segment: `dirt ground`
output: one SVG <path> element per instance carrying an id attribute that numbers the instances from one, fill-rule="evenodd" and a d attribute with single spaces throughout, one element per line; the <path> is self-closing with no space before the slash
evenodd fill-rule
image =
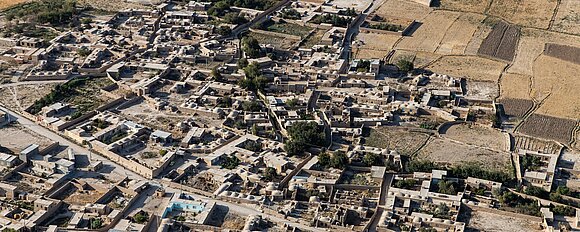
<path id="1" fill-rule="evenodd" d="M 554 23 L 550 29 L 557 31 L 575 34 L 580 35 L 580 1 L 576 0 L 561 0 L 560 4 L 558 7 L 557 12 Z"/>
<path id="2" fill-rule="evenodd" d="M 474 56 L 445 56 L 425 68 L 437 73 L 442 73 L 458 77 L 465 77 L 470 80 L 489 81 L 497 82 L 506 64 L 502 62 L 496 61 L 490 59 Z"/>
<path id="3" fill-rule="evenodd" d="M 531 99 L 529 93 L 530 95 L 531 76 L 509 73 L 504 73 L 500 81 L 500 97 L 503 98 L 527 99 Z"/>
<path id="4" fill-rule="evenodd" d="M 499 171 L 506 171 L 511 165 L 509 153 L 494 151 L 465 144 L 442 138 L 435 138 L 430 140 L 428 144 L 419 151 L 416 158 L 420 160 L 429 160 L 438 163 L 444 163 L 454 165 L 469 163 L 479 164 L 480 166 Z"/>
<path id="5" fill-rule="evenodd" d="M 460 15 L 461 13 L 445 11 L 433 11 L 423 20 L 421 20 L 423 24 L 411 35 L 413 36 L 404 37 L 402 41 L 395 47 L 398 49 L 403 49 L 427 52 L 435 52 L 444 38 L 446 31 L 453 25 L 455 21 Z"/>
<path id="6" fill-rule="evenodd" d="M 497 150 L 505 151 L 509 151 L 509 146 L 508 142 L 506 138 L 500 131 L 493 129 L 489 127 L 485 127 L 480 125 L 458 124 L 459 125 L 454 125 L 448 128 L 443 136 L 451 139 L 465 143 Z"/>
<path id="7" fill-rule="evenodd" d="M 391 127 L 381 127 L 377 129 L 372 129 L 368 138 L 366 138 L 365 145 L 368 146 L 382 148 L 393 149 L 403 155 L 409 155 L 416 151 L 420 146 L 426 142 L 430 135 L 424 133 L 407 131 L 399 129 L 395 129 Z"/>
<path id="8" fill-rule="evenodd" d="M 146 9 L 151 8 L 141 4 L 133 2 L 130 2 L 126 0 L 122 1 L 122 4 L 119 3 L 119 1 L 111 0 L 79 0 L 80 5 L 87 5 L 97 9 L 108 11 L 114 11 L 114 12 L 123 10 L 132 9 Z M 155 3 L 160 1 L 152 0 L 148 2 L 150 2 Z"/>
<path id="9" fill-rule="evenodd" d="M 532 94 L 536 99 L 540 99 L 544 96 L 549 96 L 540 107 L 536 113 L 544 114 L 556 117 L 560 117 L 572 119 L 576 119 L 580 118 L 580 102 L 577 97 L 580 96 L 580 82 L 578 74 L 580 71 L 580 65 L 575 64 L 550 57 L 542 55 L 534 63 L 534 78 L 532 86 Z"/>
<path id="10" fill-rule="evenodd" d="M 445 9 L 457 11 L 469 12 L 484 13 L 486 9 L 490 3 L 491 0 L 441 0 L 440 3 L 440 8 Z"/>
<path id="11" fill-rule="evenodd" d="M 396 35 L 389 34 L 371 33 L 363 33 L 358 34 L 356 39 L 360 42 L 360 46 L 356 46 L 354 49 L 356 57 L 365 59 L 372 58 L 382 58 L 386 56 L 390 51 L 395 43 L 399 40 L 400 36 Z"/>
<path id="12" fill-rule="evenodd" d="M 7 8 L 14 5 L 27 1 L 28 0 L 0 0 L 0 10 L 3 9 Z"/>
<path id="13" fill-rule="evenodd" d="M 422 4 L 417 3 L 410 0 L 387 0 L 384 4 L 377 9 L 375 13 L 379 15 L 386 16 L 392 16 L 406 18 L 420 21 L 427 16 L 432 9 Z"/>
<path id="14" fill-rule="evenodd" d="M 446 32 L 439 46 L 436 51 L 436 53 L 443 54 L 464 54 L 467 47 L 472 38 L 477 31 L 479 26 L 487 16 L 477 14 L 467 13 L 465 14 L 461 14 L 459 17 L 451 26 Z"/>
<path id="15" fill-rule="evenodd" d="M 4 87 L 0 88 L 0 103 L 8 108 L 14 109 L 23 110 L 30 106 L 37 100 L 48 94 L 53 88 L 57 84 L 44 84 L 40 85 L 23 85 L 8 87 Z"/>
<path id="16" fill-rule="evenodd" d="M 0 128 L 0 134 L 2 135 L 2 139 L 0 139 L 0 146 L 4 147 L 8 149 L 17 154 L 23 150 L 23 149 L 32 144 L 38 144 L 41 149 L 53 143 L 53 141 L 34 132 L 29 130 L 24 127 L 20 125 L 11 125 Z"/>
<path id="17" fill-rule="evenodd" d="M 528 220 L 521 218 L 513 217 L 505 215 L 496 214 L 489 212 L 480 211 L 473 210 L 471 213 L 471 217 L 467 226 L 467 227 L 475 229 L 479 231 L 496 232 L 504 231 L 517 232 L 538 232 L 543 231 L 538 223 L 532 223 Z"/>
<path id="18" fill-rule="evenodd" d="M 412 60 L 414 63 L 415 67 L 423 67 L 428 65 L 440 58 L 442 56 L 437 54 L 428 52 L 419 52 L 407 50 L 396 50 L 390 60 L 392 62 L 390 63 L 395 63 L 400 60 L 403 59 Z"/>
<path id="19" fill-rule="evenodd" d="M 523 26 L 547 29 L 557 4 L 557 0 L 494 0 L 488 12 L 490 14 L 504 19 L 512 23 Z"/>

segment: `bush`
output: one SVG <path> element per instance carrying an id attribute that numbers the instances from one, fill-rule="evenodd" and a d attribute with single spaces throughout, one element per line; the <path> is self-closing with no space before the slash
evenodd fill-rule
<path id="1" fill-rule="evenodd" d="M 167 150 L 163 150 L 163 149 L 159 151 L 159 155 L 161 156 L 165 156 L 168 152 Z"/>
<path id="2" fill-rule="evenodd" d="M 223 162 L 222 163 L 222 168 L 229 169 L 234 169 L 240 164 L 240 160 L 234 155 L 230 155 L 232 156 L 227 156 L 225 157 Z"/>
<path id="3" fill-rule="evenodd" d="M 330 160 L 330 166 L 334 168 L 341 169 L 343 169 L 349 162 L 349 160 L 345 153 L 341 151 L 338 151 L 333 154 L 331 159 Z"/>
<path id="4" fill-rule="evenodd" d="M 78 15 L 77 6 L 77 2 L 74 0 L 43 0 L 39 1 L 32 1 L 27 3 L 19 4 L 10 8 L 5 11 L 7 21 L 14 19 L 19 19 L 23 21 L 42 24 L 61 25 L 69 24 L 74 17 Z"/>
<path id="5" fill-rule="evenodd" d="M 285 19 L 289 19 L 296 20 L 301 19 L 301 14 L 296 10 L 292 8 L 288 9 L 285 9 L 280 12 L 280 17 Z"/>
<path id="6" fill-rule="evenodd" d="M 231 34 L 232 31 L 230 27 L 226 26 L 221 26 L 216 28 L 216 33 L 223 36 Z"/>
<path id="7" fill-rule="evenodd" d="M 267 167 L 263 175 L 265 180 L 272 181 L 274 180 L 277 175 L 276 169 L 271 167 Z"/>
<path id="8" fill-rule="evenodd" d="M 525 189 L 524 193 L 528 195 L 535 196 L 540 198 L 547 199 L 549 194 L 549 193 L 542 188 L 540 187 L 533 186 L 529 186 Z"/>
<path id="9" fill-rule="evenodd" d="M 247 36 L 249 37 L 246 37 L 242 38 L 242 50 L 246 55 L 247 57 L 252 58 L 257 58 L 262 56 L 261 52 L 261 48 L 259 43 L 257 39 Z"/>
<path id="10" fill-rule="evenodd" d="M 576 209 L 570 206 L 566 206 L 558 205 L 552 208 L 553 213 L 557 215 L 567 216 L 571 217 L 576 215 Z"/>
<path id="11" fill-rule="evenodd" d="M 325 13 L 327 14 L 319 15 L 317 16 L 312 19 L 312 23 L 319 24 L 325 23 L 327 24 L 331 24 L 336 27 L 347 27 L 351 20 L 350 18 L 336 15 L 337 14 L 333 14 Z"/>
<path id="12" fill-rule="evenodd" d="M 362 161 L 366 166 L 375 166 L 382 165 L 384 164 L 382 156 L 374 153 L 366 153 L 363 158 Z"/>
<path id="13" fill-rule="evenodd" d="M 404 59 L 402 59 L 398 61 L 396 65 L 401 72 L 403 72 L 407 73 L 413 70 L 414 68 L 414 63 L 411 61 Z"/>
<path id="14" fill-rule="evenodd" d="M 455 188 L 454 183 L 449 181 L 441 180 L 438 184 L 438 192 L 441 193 L 451 195 L 456 195 L 457 193 L 456 189 Z"/>
<path id="15" fill-rule="evenodd" d="M 148 221 L 149 219 L 149 214 L 146 212 L 142 211 L 140 212 L 136 214 L 135 214 L 134 218 L 135 222 L 142 224 L 143 223 Z"/>

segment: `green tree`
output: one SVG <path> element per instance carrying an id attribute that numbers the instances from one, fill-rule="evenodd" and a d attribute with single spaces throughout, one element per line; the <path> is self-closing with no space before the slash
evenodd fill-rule
<path id="1" fill-rule="evenodd" d="M 133 219 L 136 220 L 134 221 L 141 224 L 148 221 L 149 219 L 149 214 L 146 212 L 142 211 L 136 214 L 135 215 Z"/>
<path id="2" fill-rule="evenodd" d="M 412 71 L 414 68 L 414 64 L 413 62 L 406 59 L 402 59 L 398 61 L 396 65 L 401 72 L 405 72 L 406 73 Z"/>
<path id="3" fill-rule="evenodd" d="M 228 26 L 220 26 L 215 29 L 217 34 L 224 36 L 227 35 L 231 34 L 232 31 L 230 27 Z"/>
<path id="4" fill-rule="evenodd" d="M 442 180 L 440 180 L 438 184 L 438 192 L 441 193 L 451 195 L 456 195 L 457 193 L 456 188 L 455 190 L 454 184 L 453 182 Z"/>
<path id="5" fill-rule="evenodd" d="M 345 153 L 341 151 L 338 151 L 333 154 L 331 159 L 330 162 L 330 166 L 334 168 L 341 169 L 342 169 L 348 164 L 349 160 Z"/>
<path id="6" fill-rule="evenodd" d="M 247 36 L 249 37 L 246 37 L 242 38 L 242 50 L 246 55 L 247 57 L 252 58 L 257 58 L 261 56 L 261 48 L 259 43 L 257 39 Z"/>
<path id="7" fill-rule="evenodd" d="M 324 152 L 318 155 L 318 164 L 323 167 L 325 167 L 325 168 L 330 166 L 330 161 L 331 157 L 328 152 Z"/>
<path id="8" fill-rule="evenodd" d="M 529 186 L 525 189 L 524 193 L 528 195 L 534 196 L 545 199 L 547 198 L 549 194 L 547 191 L 540 187 L 533 186 Z"/>
<path id="9" fill-rule="evenodd" d="M 99 218 L 92 218 L 91 223 L 90 221 L 90 226 L 91 228 L 89 229 L 98 229 L 102 227 L 103 225 L 102 220 Z"/>
<path id="10" fill-rule="evenodd" d="M 363 156 L 362 161 L 366 166 L 375 166 L 382 165 L 384 164 L 382 156 L 374 153 L 367 153 Z"/>
<path id="11" fill-rule="evenodd" d="M 276 169 L 271 167 L 267 167 L 264 172 L 264 179 L 268 181 L 272 181 L 276 178 L 277 174 Z"/>
<path id="12" fill-rule="evenodd" d="M 242 69 L 248 66 L 249 64 L 247 59 L 245 58 L 240 58 L 237 63 L 238 67 L 238 68 L 242 68 Z"/>
<path id="13" fill-rule="evenodd" d="M 572 208 L 574 207 L 558 205 L 556 206 L 554 206 L 552 210 L 555 214 L 560 215 L 567 216 L 571 217 L 576 215 L 576 209 Z"/>
<path id="14" fill-rule="evenodd" d="M 562 200 L 562 196 L 558 193 L 549 193 L 549 199 L 552 201 L 557 202 L 561 202 Z"/>
<path id="15" fill-rule="evenodd" d="M 240 164 L 240 160 L 234 155 L 230 155 L 232 156 L 227 156 L 225 157 L 223 162 L 222 163 L 222 168 L 229 169 L 234 169 Z"/>

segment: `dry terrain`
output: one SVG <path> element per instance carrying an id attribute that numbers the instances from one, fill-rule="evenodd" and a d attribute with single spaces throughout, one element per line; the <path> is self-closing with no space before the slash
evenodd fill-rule
<path id="1" fill-rule="evenodd" d="M 527 136 L 520 134 L 512 134 L 512 141 L 513 145 L 512 150 L 517 152 L 520 149 L 526 150 L 539 151 L 548 154 L 556 154 L 560 153 L 562 146 L 553 141 L 545 140 L 537 138 Z"/>
<path id="2" fill-rule="evenodd" d="M 0 0 L 0 10 L 4 9 L 17 4 L 28 1 L 26 0 Z"/>
<path id="3" fill-rule="evenodd" d="M 376 129 L 372 129 L 368 138 L 366 138 L 365 145 L 368 146 L 382 148 L 393 149 L 400 153 L 400 154 L 409 155 L 413 153 L 425 143 L 429 139 L 429 135 L 424 133 L 408 131 L 391 127 L 381 127 Z"/>
<path id="4" fill-rule="evenodd" d="M 580 47 L 577 47 L 565 45 L 549 43 L 547 43 L 545 47 L 544 52 L 545 55 L 560 59 L 577 64 L 580 64 Z"/>
<path id="5" fill-rule="evenodd" d="M 498 86 L 496 82 L 488 81 L 468 81 L 466 84 L 467 93 L 465 97 L 468 99 L 478 100 L 485 101 L 491 101 L 495 99 L 498 95 Z"/>
<path id="6" fill-rule="evenodd" d="M 440 0 L 440 8 L 450 10 L 456 11 L 471 12 L 480 13 L 484 13 L 486 9 L 492 0 Z"/>
<path id="7" fill-rule="evenodd" d="M 23 110 L 30 106 L 37 100 L 41 98 L 51 92 L 53 88 L 56 84 L 42 84 L 40 85 L 21 85 L 8 87 L 4 87 L 0 88 L 0 104 L 12 109 L 19 110 Z"/>
<path id="8" fill-rule="evenodd" d="M 412 60 L 414 63 L 416 68 L 417 67 L 423 67 L 428 65 L 435 61 L 441 57 L 441 55 L 436 54 L 428 52 L 420 52 L 405 50 L 396 50 L 390 60 L 392 63 L 396 63 L 398 61 L 402 59 Z"/>
<path id="9" fill-rule="evenodd" d="M 367 59 L 370 58 L 380 59 L 386 56 L 392 48 L 395 43 L 399 40 L 400 36 L 392 34 L 373 33 L 371 32 L 367 33 L 363 32 L 357 35 L 357 39 L 361 45 L 355 47 L 354 50 L 357 58 Z"/>
<path id="10" fill-rule="evenodd" d="M 471 217 L 467 226 L 468 228 L 472 228 L 478 231 L 495 232 L 505 231 L 516 232 L 538 232 L 543 231 L 541 228 L 540 223 L 536 222 L 531 222 L 525 218 L 521 218 L 498 214 L 489 212 L 474 210 L 470 212 Z"/>
<path id="11" fill-rule="evenodd" d="M 442 73 L 458 77 L 465 77 L 470 80 L 491 81 L 497 82 L 506 64 L 502 62 L 496 61 L 490 59 L 474 56 L 445 56 L 425 68 L 437 73 Z"/>
<path id="12" fill-rule="evenodd" d="M 495 129 L 475 124 L 457 124 L 451 126 L 447 128 L 443 136 L 454 140 L 468 144 L 484 147 L 497 150 L 505 151 L 509 151 L 509 146 L 508 141 L 506 136 L 499 131 Z"/>
<path id="13" fill-rule="evenodd" d="M 436 138 L 429 141 L 430 142 L 417 153 L 417 158 L 421 160 L 429 160 L 438 163 L 454 165 L 469 163 L 473 163 L 483 167 L 499 171 L 505 171 L 511 166 L 509 153 L 505 152 L 500 152 L 465 144 L 442 138 Z"/>
<path id="14" fill-rule="evenodd" d="M 547 29 L 557 4 L 557 0 L 494 0 L 488 12 L 488 14 L 502 18 L 512 23 L 523 26 Z"/>
<path id="15" fill-rule="evenodd" d="M 427 16 L 432 9 L 422 4 L 417 3 L 411 0 L 386 0 L 386 2 L 377 9 L 375 13 L 379 15 L 386 16 L 391 16 L 411 19 L 420 21 Z"/>
<path id="16" fill-rule="evenodd" d="M 500 98 L 507 98 L 526 99 L 530 99 L 530 92 L 531 78 L 530 76 L 510 73 L 504 73 L 500 81 L 501 88 L 500 89 Z"/>
<path id="17" fill-rule="evenodd" d="M 467 47 L 473 36 L 478 30 L 478 26 L 482 23 L 485 18 L 485 16 L 477 14 L 468 13 L 462 14 L 459 17 L 451 26 L 446 32 L 436 52 L 440 54 L 464 54 Z"/>
<path id="18" fill-rule="evenodd" d="M 580 35 L 580 1 L 576 0 L 561 0 L 557 12 L 554 23 L 550 29 L 563 32 Z"/>
<path id="19" fill-rule="evenodd" d="M 49 145 L 53 143 L 53 141 L 34 132 L 27 129 L 21 125 L 17 124 L 0 128 L 0 135 L 2 135 L 2 139 L 0 139 L 0 146 L 4 147 L 10 150 L 14 153 L 17 154 L 23 150 L 23 149 L 32 144 L 36 144 L 40 146 L 40 149 L 42 149 Z"/>
<path id="20" fill-rule="evenodd" d="M 410 37 L 404 37 L 402 41 L 395 47 L 398 49 L 403 49 L 427 52 L 435 52 L 444 38 L 446 32 L 454 23 L 460 15 L 461 13 L 445 11 L 433 11 L 421 22 L 423 23 Z M 465 42 L 465 44 L 469 41 Z"/>
<path id="21" fill-rule="evenodd" d="M 534 77 L 532 87 L 532 96 L 537 99 L 541 99 L 548 94 L 550 94 L 538 110 L 537 113 L 558 117 L 576 119 L 580 119 L 580 102 L 577 97 L 580 96 L 580 80 L 578 74 L 580 71 L 580 65 L 575 64 L 563 61 L 555 58 L 542 55 L 534 62 Z"/>

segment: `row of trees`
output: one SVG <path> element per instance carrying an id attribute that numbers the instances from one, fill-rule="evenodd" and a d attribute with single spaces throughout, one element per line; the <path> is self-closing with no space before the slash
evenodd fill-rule
<path id="1" fill-rule="evenodd" d="M 56 85 L 52 91 L 48 94 L 40 99 L 36 100 L 29 110 L 29 113 L 33 114 L 37 114 L 41 111 L 43 107 L 59 102 L 67 98 L 76 94 L 77 93 L 76 88 L 85 85 L 87 79 L 83 78 L 78 78 L 80 79 L 75 79 L 63 84 Z"/>
<path id="2" fill-rule="evenodd" d="M 79 14 L 77 7 L 77 0 L 42 0 L 40 1 L 32 1 L 27 3 L 19 4 L 10 8 L 5 11 L 6 16 L 6 20 L 10 21 L 14 19 L 19 19 L 23 21 L 44 24 L 50 24 L 56 26 L 61 25 L 65 25 L 71 22 L 72 19 Z"/>
<path id="3" fill-rule="evenodd" d="M 312 23 L 320 24 L 323 23 L 332 24 L 333 26 L 340 27 L 347 27 L 351 20 L 350 18 L 333 14 L 326 13 L 326 14 L 316 16 L 312 21 Z"/>

